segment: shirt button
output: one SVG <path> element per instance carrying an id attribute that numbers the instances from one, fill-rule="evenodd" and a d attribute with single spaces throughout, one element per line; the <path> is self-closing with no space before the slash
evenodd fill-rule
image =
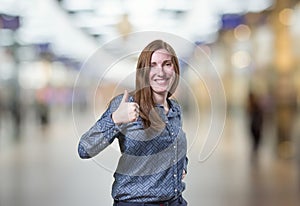
<path id="1" fill-rule="evenodd" d="M 178 175 L 174 174 L 174 178 L 178 177 L 176 176 Z"/>
<path id="2" fill-rule="evenodd" d="M 176 194 L 177 190 L 177 189 L 174 190 Z"/>
<path id="3" fill-rule="evenodd" d="M 172 132 L 171 134 L 173 137 L 174 133 L 174 132 Z"/>
<path id="4" fill-rule="evenodd" d="M 176 149 L 176 145 L 174 145 L 173 148 Z"/>
<path id="5" fill-rule="evenodd" d="M 174 158 L 173 162 L 175 163 L 176 161 Z"/>

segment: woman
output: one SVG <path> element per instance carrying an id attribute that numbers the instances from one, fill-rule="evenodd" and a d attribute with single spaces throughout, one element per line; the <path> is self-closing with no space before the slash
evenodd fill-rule
<path id="1" fill-rule="evenodd" d="M 114 200 L 114 206 L 166 205 L 173 206 L 183 206 L 187 205 L 181 194 L 185 190 L 185 185 L 182 180 L 187 171 L 187 159 L 186 155 L 187 147 L 185 134 L 182 130 L 181 111 L 179 104 L 174 100 L 169 98 L 176 90 L 179 80 L 179 63 L 174 50 L 169 44 L 161 40 L 155 40 L 146 46 L 141 53 L 138 60 L 136 72 L 136 88 L 134 92 L 129 93 L 125 90 L 124 94 L 115 97 L 110 103 L 108 108 L 99 120 L 81 137 L 78 148 L 78 152 L 81 158 L 90 158 L 96 155 L 111 143 L 116 137 L 119 142 L 120 149 L 122 153 L 114 176 L 115 180 L 112 187 L 112 196 Z"/>

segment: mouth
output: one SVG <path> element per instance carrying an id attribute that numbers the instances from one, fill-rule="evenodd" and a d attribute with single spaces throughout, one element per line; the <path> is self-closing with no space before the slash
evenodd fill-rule
<path id="1" fill-rule="evenodd" d="M 165 84 L 169 82 L 169 79 L 157 79 L 153 81 L 157 82 L 155 83 L 161 84 Z"/>

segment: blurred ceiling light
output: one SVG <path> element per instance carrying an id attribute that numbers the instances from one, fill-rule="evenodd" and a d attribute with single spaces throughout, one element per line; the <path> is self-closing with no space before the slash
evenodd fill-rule
<path id="1" fill-rule="evenodd" d="M 18 32 L 18 37 L 23 44 L 29 44 L 42 43 L 47 42 L 51 44 L 56 55 L 60 56 L 66 56 L 80 60 L 84 59 L 89 55 L 96 49 L 97 45 L 95 45 L 90 36 L 86 35 L 80 30 L 73 25 L 69 16 L 64 13 L 61 9 L 57 3 L 51 0 L 38 1 L 38 4 L 32 4 L 31 7 L 32 12 L 28 12 L 26 16 L 24 16 L 24 20 L 21 28 Z"/>
<path id="2" fill-rule="evenodd" d="M 15 12 L 18 15 L 22 16 L 24 21 L 21 26 L 17 34 L 18 41 L 24 44 L 50 42 L 58 55 L 65 55 L 79 59 L 85 59 L 91 52 L 95 50 L 98 45 L 97 44 L 116 36 L 114 25 L 124 13 L 128 14 L 130 23 L 133 25 L 133 31 L 154 30 L 165 32 L 170 32 L 192 41 L 202 41 L 211 43 L 217 39 L 218 32 L 221 26 L 220 14 L 229 13 L 241 13 L 251 10 L 265 9 L 272 4 L 274 0 L 220 0 L 200 1 L 194 0 L 190 1 L 180 0 L 109 0 L 63 0 L 59 1 L 49 0 L 0 0 L 0 12 L 5 13 Z M 98 36 L 101 42 L 94 41 L 91 36 Z M 82 28 L 86 29 L 89 33 L 83 33 Z M 66 15 L 67 11 L 73 15 Z M 65 13 L 61 8 L 65 9 Z"/>
<path id="3" fill-rule="evenodd" d="M 275 0 L 247 0 L 249 1 L 245 1 L 247 10 L 247 12 L 258 12 L 268 9 L 273 5 L 274 1 Z"/>
<path id="4" fill-rule="evenodd" d="M 267 9 L 273 5 L 274 1 L 275 0 L 243 0 L 245 1 L 237 0 L 215 0 L 216 5 L 215 6 L 221 14 L 228 13 L 234 14 L 237 13 L 255 12 L 259 12 L 264 10 Z"/>
<path id="5" fill-rule="evenodd" d="M 156 0 L 152 1 L 142 0 L 127 0 L 126 6 L 125 6 L 124 10 L 128 13 L 129 17 L 129 21 L 132 23 L 136 30 L 143 30 L 147 27 L 147 30 L 158 30 L 160 29 L 159 25 L 164 21 L 167 19 L 163 18 L 159 19 L 159 14 L 160 2 Z"/>
<path id="6" fill-rule="evenodd" d="M 284 8 L 286 9 L 281 10 L 279 14 L 279 20 L 283 25 L 290 26 L 291 24 L 291 18 L 293 14 L 293 10 L 289 8 Z"/>
<path id="7" fill-rule="evenodd" d="M 244 1 L 236 0 L 215 0 L 215 4 L 214 7 L 220 12 L 218 13 L 225 14 L 232 14 L 245 12 L 244 3 L 245 5 Z"/>
<path id="8" fill-rule="evenodd" d="M 191 3 L 191 1 L 181 0 L 164 0 L 162 6 L 163 4 L 163 9 L 169 10 L 180 11 L 187 11 L 191 9 L 192 8 Z"/>
<path id="9" fill-rule="evenodd" d="M 191 6 L 195 9 L 192 9 L 187 13 L 185 18 L 183 21 L 181 26 L 174 27 L 180 30 L 176 32 L 176 34 L 181 35 L 182 32 L 186 32 L 185 37 L 190 40 L 203 42 L 207 43 L 211 43 L 212 40 L 215 40 L 216 36 L 216 34 L 219 30 L 221 26 L 221 22 L 218 13 L 215 12 L 215 8 L 213 4 L 210 4 L 204 1 L 194 1 L 192 5 Z"/>
<path id="10" fill-rule="evenodd" d="M 238 51 L 232 55 L 231 60 L 232 64 L 234 67 L 235 68 L 245 68 L 249 66 L 251 62 L 251 58 L 248 52 L 246 51 Z"/>
<path id="11" fill-rule="evenodd" d="M 47 27 L 46 25 L 38 27 L 37 25 L 24 25 L 17 31 L 16 36 L 16 40 L 19 44 L 24 45 L 35 44 L 47 42 L 51 42 L 52 40 L 52 32 L 51 27 Z"/>
<path id="12" fill-rule="evenodd" d="M 69 11 L 76 11 L 89 10 L 93 10 L 93 6 L 94 0 L 63 0 L 61 4 L 63 8 Z"/>
<path id="13" fill-rule="evenodd" d="M 125 11 L 130 14 L 134 14 L 136 15 L 138 14 L 142 16 L 155 13 L 156 12 L 160 9 L 161 5 L 159 1 L 157 0 L 150 1 L 146 0 L 128 0 L 125 2 L 127 2 L 125 6 L 124 7 L 124 11 Z M 153 18 L 153 16 L 148 16 L 148 18 Z"/>
<path id="14" fill-rule="evenodd" d="M 249 27 L 249 26 L 242 24 L 241 24 L 235 28 L 234 31 L 234 35 L 237 40 L 242 41 L 246 41 L 250 39 L 251 31 Z"/>
<path id="15" fill-rule="evenodd" d="M 0 3 L 0 13 L 8 14 L 13 15 L 17 15 L 18 13 L 18 3 L 17 1 L 7 0 L 1 0 Z"/>
<path id="16" fill-rule="evenodd" d="M 47 42 L 51 42 L 54 35 L 54 31 L 55 27 L 59 26 L 61 21 L 57 21 L 53 22 L 56 18 L 56 12 L 51 4 L 49 0 L 43 1 L 38 1 L 31 5 L 23 15 L 20 28 L 17 32 L 17 42 L 23 45 L 30 44 L 35 44 Z"/>
<path id="17" fill-rule="evenodd" d="M 125 3 L 119 0 L 112 0 L 114 1 L 108 0 L 102 0 L 100 1 L 94 1 L 94 5 L 95 13 L 96 14 L 103 17 L 105 16 L 110 17 L 116 16 L 120 15 L 124 13 L 124 8 L 123 4 L 125 4 Z"/>
<path id="18" fill-rule="evenodd" d="M 117 24 L 119 17 L 117 16 L 111 16 L 113 17 L 105 16 L 100 16 L 89 13 L 80 12 L 75 14 L 71 17 L 73 25 L 74 25 L 79 28 L 96 28 L 106 26 L 111 26 Z"/>

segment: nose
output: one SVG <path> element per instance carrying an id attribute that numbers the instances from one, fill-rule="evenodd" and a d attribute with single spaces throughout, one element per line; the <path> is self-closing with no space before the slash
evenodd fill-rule
<path id="1" fill-rule="evenodd" d="M 158 65 L 157 68 L 157 75 L 162 76 L 164 75 L 164 69 L 162 65 Z"/>

